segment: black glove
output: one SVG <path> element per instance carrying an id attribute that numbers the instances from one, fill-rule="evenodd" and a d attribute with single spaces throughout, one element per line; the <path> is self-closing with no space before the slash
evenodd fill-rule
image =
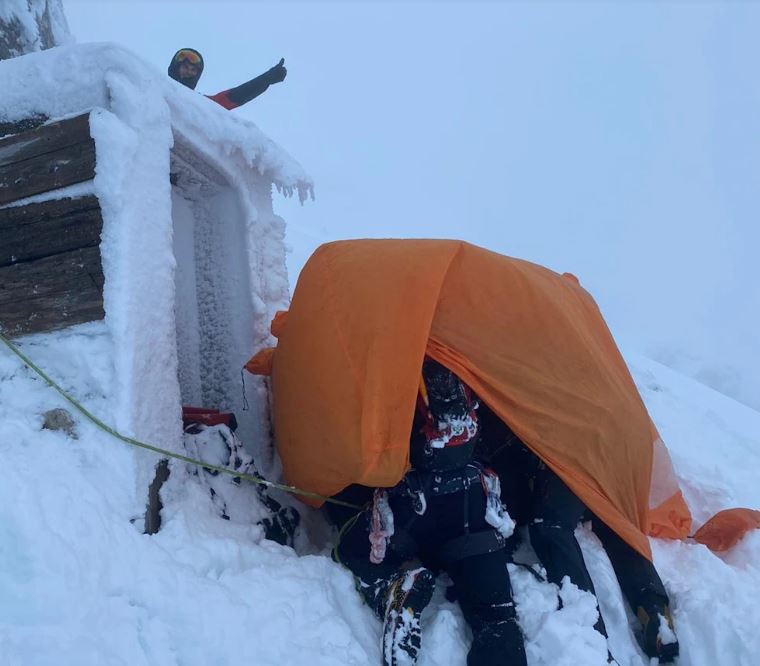
<path id="1" fill-rule="evenodd" d="M 286 77 L 287 71 L 284 65 L 284 57 L 278 64 L 251 80 L 232 89 L 225 91 L 227 97 L 233 105 L 233 107 L 240 106 L 254 99 L 266 91 L 270 85 L 283 81 Z"/>
<path id="2" fill-rule="evenodd" d="M 268 70 L 265 74 L 267 81 L 271 84 L 282 82 L 286 78 L 287 70 L 284 65 L 284 58 L 282 58 L 278 64 Z"/>

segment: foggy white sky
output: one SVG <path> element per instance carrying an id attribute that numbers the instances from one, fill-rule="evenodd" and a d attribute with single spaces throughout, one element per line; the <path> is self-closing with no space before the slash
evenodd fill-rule
<path id="1" fill-rule="evenodd" d="M 117 41 L 164 70 L 175 49 L 189 45 L 203 52 L 207 67 L 198 89 L 211 94 L 256 76 L 285 56 L 288 79 L 236 113 L 252 120 L 299 159 L 316 181 L 318 199 L 302 208 L 295 202 L 276 201 L 296 248 L 290 266 L 294 274 L 316 244 L 337 238 L 369 236 L 456 237 L 577 274 L 597 298 L 616 334 L 632 347 L 690 373 L 760 408 L 760 300 L 755 255 L 760 245 L 758 187 L 760 172 L 760 5 L 745 3 L 632 3 L 282 2 L 260 3 L 63 0 L 71 30 L 77 41 Z"/>

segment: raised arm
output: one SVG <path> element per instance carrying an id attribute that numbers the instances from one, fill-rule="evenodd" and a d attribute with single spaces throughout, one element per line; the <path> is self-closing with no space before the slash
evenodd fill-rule
<path id="1" fill-rule="evenodd" d="M 218 93 L 208 97 L 227 109 L 234 109 L 254 99 L 267 90 L 269 86 L 284 80 L 287 74 L 283 57 L 279 63 L 262 74 L 238 86 Z"/>

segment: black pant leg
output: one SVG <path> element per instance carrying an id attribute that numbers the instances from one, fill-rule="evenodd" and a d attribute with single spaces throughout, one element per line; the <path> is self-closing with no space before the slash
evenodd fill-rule
<path id="1" fill-rule="evenodd" d="M 473 632 L 473 640 L 467 661 L 468 666 L 523 666 L 527 665 L 523 636 L 517 621 L 508 571 L 506 551 L 503 550 L 470 557 L 450 565 L 447 570 L 456 587 L 458 598 L 465 617 Z"/>
<path id="2" fill-rule="evenodd" d="M 497 551 L 468 557 L 443 564 L 455 585 L 457 597 L 465 617 L 473 632 L 473 640 L 468 656 L 468 666 L 526 666 L 526 660 L 523 635 L 517 623 L 507 565 L 508 557 L 506 548 Z M 433 500 L 430 518 L 442 537 L 441 546 L 450 539 L 460 537 L 466 533 L 465 521 L 471 534 L 494 529 L 485 521 L 486 497 L 479 482 L 461 492 Z M 428 542 L 435 543 L 435 537 Z"/>
<path id="3" fill-rule="evenodd" d="M 564 575 L 569 576 L 571 581 L 580 588 L 586 591 L 594 592 L 593 584 L 585 564 L 580 547 L 575 537 L 574 532 L 586 509 L 584 505 L 554 472 L 545 467 L 538 475 L 534 492 L 533 510 L 529 530 L 532 546 L 547 572 L 548 579 L 559 586 Z"/>
<path id="4" fill-rule="evenodd" d="M 389 548 L 382 563 L 374 564 L 369 560 L 371 545 L 369 541 L 369 512 L 363 511 L 353 523 L 347 522 L 333 551 L 333 558 L 351 571 L 355 578 L 357 589 L 367 603 L 382 621 L 383 618 L 386 598 L 385 594 L 394 576 L 401 570 L 402 560 Z"/>
<path id="5" fill-rule="evenodd" d="M 546 570 L 548 580 L 560 586 L 563 576 L 569 576 L 571 582 L 581 589 L 596 595 L 593 583 L 583 558 L 582 551 L 573 533 L 586 511 L 586 507 L 581 501 L 555 473 L 547 467 L 539 472 L 535 480 L 533 515 L 529 528 L 531 543 L 536 554 Z M 600 613 L 595 628 L 606 637 L 606 628 Z"/>
<path id="6" fill-rule="evenodd" d="M 372 501 L 374 489 L 366 486 L 362 486 L 358 484 L 352 484 L 332 497 L 334 499 L 353 504 L 360 507 L 367 505 Z M 326 502 L 323 506 L 323 508 L 329 521 L 339 530 L 351 519 L 356 515 L 358 509 L 330 502 Z"/>
<path id="7" fill-rule="evenodd" d="M 593 520 L 593 529 L 603 545 L 612 564 L 624 596 L 634 611 L 637 607 L 658 598 L 662 604 L 669 604 L 669 599 L 661 579 L 652 562 L 650 561 L 629 545 L 609 527 L 595 516 Z"/>

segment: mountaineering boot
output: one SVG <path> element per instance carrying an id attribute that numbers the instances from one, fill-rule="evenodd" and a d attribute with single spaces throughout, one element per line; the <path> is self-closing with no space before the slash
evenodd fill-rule
<path id="1" fill-rule="evenodd" d="M 658 595 L 643 599 L 641 603 L 635 610 L 642 627 L 641 632 L 636 634 L 643 650 L 649 658 L 658 658 L 661 664 L 672 663 L 679 653 L 679 645 L 676 637 L 668 604 Z"/>
<path id="2" fill-rule="evenodd" d="M 280 545 L 293 547 L 295 532 L 300 522 L 300 515 L 296 510 L 291 507 L 283 507 L 271 499 L 271 501 L 276 503 L 279 507 L 272 515 L 261 520 L 259 524 L 264 528 L 265 538 L 274 541 Z"/>
<path id="3" fill-rule="evenodd" d="M 400 573 L 388 587 L 383 629 L 383 657 L 385 666 L 413 666 L 416 662 L 421 643 L 420 615 L 431 599 L 435 584 L 435 578 L 432 572 L 424 567 Z"/>

